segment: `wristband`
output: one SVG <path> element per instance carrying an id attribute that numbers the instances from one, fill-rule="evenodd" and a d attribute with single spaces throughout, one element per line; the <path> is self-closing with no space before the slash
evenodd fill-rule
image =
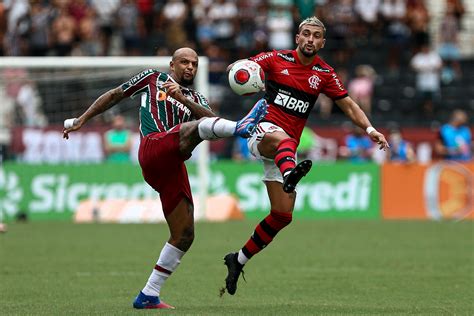
<path id="1" fill-rule="evenodd" d="M 76 119 L 77 118 L 72 118 L 70 119 L 66 119 L 64 122 L 64 128 L 67 128 L 65 129 L 73 127 L 74 123 Z"/>
<path id="2" fill-rule="evenodd" d="M 376 130 L 374 127 L 370 126 L 366 128 L 366 132 L 369 136 L 372 132 L 376 131 Z"/>

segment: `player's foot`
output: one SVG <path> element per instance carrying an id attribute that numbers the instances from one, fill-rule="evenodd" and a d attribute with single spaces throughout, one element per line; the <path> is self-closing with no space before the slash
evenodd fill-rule
<path id="1" fill-rule="evenodd" d="M 312 161 L 310 160 L 304 160 L 295 166 L 295 167 L 288 175 L 284 177 L 283 188 L 283 190 L 287 193 L 291 193 L 295 191 L 296 186 L 301 179 L 303 177 L 309 172 L 312 166 Z"/>
<path id="2" fill-rule="evenodd" d="M 159 297 L 155 296 L 149 296 L 140 291 L 140 292 L 133 302 L 133 307 L 136 309 L 173 309 L 176 308 L 161 301 L 160 301 Z"/>
<path id="3" fill-rule="evenodd" d="M 249 138 L 253 133 L 257 125 L 263 118 L 267 114 L 267 110 L 268 106 L 265 99 L 260 99 L 253 107 L 247 115 L 237 122 L 236 128 L 234 132 L 234 136 L 240 136 L 245 138 Z"/>
<path id="4" fill-rule="evenodd" d="M 239 263 L 237 259 L 238 257 L 238 253 L 228 253 L 224 258 L 224 263 L 227 267 L 228 271 L 228 274 L 225 280 L 226 284 L 226 288 L 227 292 L 231 295 L 234 295 L 237 289 L 237 284 L 238 280 L 243 268 L 243 265 Z"/>

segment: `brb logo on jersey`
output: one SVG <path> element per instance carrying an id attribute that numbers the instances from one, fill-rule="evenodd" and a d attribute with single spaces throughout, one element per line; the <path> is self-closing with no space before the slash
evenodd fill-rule
<path id="1" fill-rule="evenodd" d="M 317 90 L 319 86 L 319 84 L 321 81 L 321 79 L 316 75 L 312 75 L 308 80 L 310 87 L 311 88 Z"/>
<path id="2" fill-rule="evenodd" d="M 309 107 L 309 102 L 305 102 L 301 100 L 299 100 L 289 95 L 279 92 L 276 96 L 274 102 L 274 104 L 279 105 L 289 110 L 291 110 L 300 113 L 306 113 Z"/>

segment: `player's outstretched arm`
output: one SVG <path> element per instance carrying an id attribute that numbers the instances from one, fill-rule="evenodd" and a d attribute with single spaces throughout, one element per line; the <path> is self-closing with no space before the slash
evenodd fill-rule
<path id="1" fill-rule="evenodd" d="M 379 145 L 379 149 L 385 150 L 390 147 L 386 140 L 384 135 L 373 128 L 369 120 L 358 104 L 352 100 L 349 96 L 335 101 L 336 103 L 352 121 L 353 123 L 367 131 L 371 140 Z"/>
<path id="2" fill-rule="evenodd" d="M 95 116 L 105 111 L 113 106 L 119 102 L 125 97 L 123 89 L 121 87 L 117 87 L 106 92 L 96 99 L 84 113 L 78 118 L 74 118 L 65 120 L 64 123 L 63 138 L 68 139 L 69 137 L 69 133 L 78 130 L 89 120 Z"/>
<path id="3" fill-rule="evenodd" d="M 162 87 L 166 89 L 167 96 L 168 95 L 185 105 L 190 110 L 192 114 L 195 118 L 199 119 L 203 117 L 216 117 L 217 115 L 209 109 L 202 106 L 185 97 L 181 91 L 182 87 L 178 84 L 174 82 L 169 81 L 164 83 Z"/>

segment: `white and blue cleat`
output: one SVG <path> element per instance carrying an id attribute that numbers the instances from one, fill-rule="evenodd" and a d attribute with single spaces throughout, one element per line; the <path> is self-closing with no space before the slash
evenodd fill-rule
<path id="1" fill-rule="evenodd" d="M 162 302 L 158 296 L 149 296 L 140 291 L 140 292 L 133 302 L 133 307 L 136 309 L 173 309 L 176 307 L 174 307 L 163 302 Z"/>
<path id="2" fill-rule="evenodd" d="M 239 136 L 245 138 L 251 137 L 255 130 L 257 125 L 264 117 L 267 113 L 267 109 L 268 107 L 267 103 L 265 99 L 259 99 L 247 115 L 237 122 L 236 128 L 234 134 L 235 136 Z"/>

